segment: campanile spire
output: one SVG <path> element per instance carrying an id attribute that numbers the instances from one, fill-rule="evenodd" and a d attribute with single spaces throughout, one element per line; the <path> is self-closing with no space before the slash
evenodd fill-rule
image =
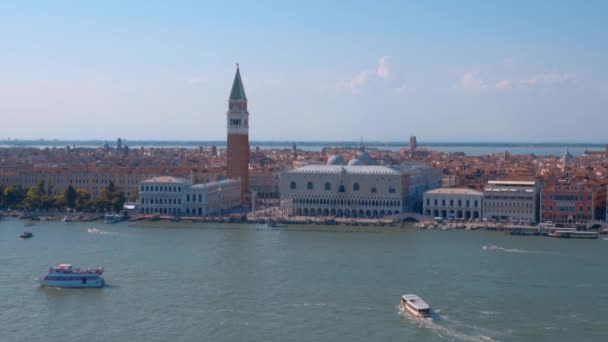
<path id="1" fill-rule="evenodd" d="M 237 62 L 236 67 L 236 72 L 233 83 L 228 102 L 229 107 L 227 113 L 227 172 L 228 178 L 241 179 L 241 192 L 242 202 L 244 202 L 245 197 L 249 190 L 249 164 L 250 150 L 248 138 L 249 122 L 249 114 L 247 108 L 247 100 L 240 72 L 239 64 Z"/>

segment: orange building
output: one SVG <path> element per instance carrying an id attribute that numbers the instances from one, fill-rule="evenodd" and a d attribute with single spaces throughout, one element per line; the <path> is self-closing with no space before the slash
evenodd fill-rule
<path id="1" fill-rule="evenodd" d="M 545 221 L 551 221 L 559 223 L 571 223 L 595 220 L 605 219 L 606 211 L 606 185 L 600 182 L 594 181 L 577 182 L 571 181 L 558 181 L 544 186 L 541 192 L 541 218 Z"/>

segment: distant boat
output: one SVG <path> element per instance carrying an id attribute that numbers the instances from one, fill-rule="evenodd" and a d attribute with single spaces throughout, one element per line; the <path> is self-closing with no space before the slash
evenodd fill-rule
<path id="1" fill-rule="evenodd" d="M 62 220 L 60 221 L 65 222 L 72 222 L 72 218 L 71 220 L 68 216 L 64 216 Z"/>
<path id="2" fill-rule="evenodd" d="M 271 221 L 266 225 L 271 228 L 285 228 L 289 225 L 276 222 Z"/>
<path id="3" fill-rule="evenodd" d="M 401 296 L 400 303 L 402 309 L 407 311 L 415 316 L 420 317 L 430 317 L 430 309 L 429 305 L 416 295 L 412 294 L 405 294 Z"/>
<path id="4" fill-rule="evenodd" d="M 25 231 L 25 232 L 22 233 L 19 237 L 22 239 L 27 239 L 33 237 L 33 233 Z"/>
<path id="5" fill-rule="evenodd" d="M 547 235 L 551 237 L 568 238 L 594 239 L 598 239 L 598 233 L 596 232 L 581 231 L 569 230 L 554 230 L 550 232 Z"/>

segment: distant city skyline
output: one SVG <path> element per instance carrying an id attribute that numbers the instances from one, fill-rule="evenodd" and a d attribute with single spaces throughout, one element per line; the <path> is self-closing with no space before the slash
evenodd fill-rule
<path id="1" fill-rule="evenodd" d="M 509 1 L 501 4 L 477 1 L 414 4 L 349 2 L 347 6 L 339 3 L 313 2 L 290 4 L 281 2 L 231 3 L 182 2 L 178 5 L 109 1 L 97 4 L 32 2 L 27 6 L 17 3 L 0 3 L 0 118 L 3 123 L 0 139 L 104 140 L 118 136 L 131 140 L 225 140 L 227 106 L 235 65 L 239 61 L 249 103 L 251 141 L 351 141 L 402 142 L 414 133 L 421 142 L 567 142 L 603 143 L 607 140 L 608 116 L 608 45 L 607 2 L 570 3 Z"/>

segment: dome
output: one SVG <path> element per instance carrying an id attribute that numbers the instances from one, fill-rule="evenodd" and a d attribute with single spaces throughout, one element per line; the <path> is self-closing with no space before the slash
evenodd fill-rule
<path id="1" fill-rule="evenodd" d="M 335 154 L 328 158 L 326 165 L 345 165 L 346 163 L 346 159 L 340 154 Z"/>
<path id="2" fill-rule="evenodd" d="M 348 162 L 349 167 L 350 166 L 359 166 L 366 165 L 359 159 L 353 159 Z"/>
<path id="3" fill-rule="evenodd" d="M 361 161 L 364 165 L 372 165 L 374 161 L 367 151 L 359 151 L 358 153 L 357 151 L 356 158 L 353 160 L 357 159 Z"/>

